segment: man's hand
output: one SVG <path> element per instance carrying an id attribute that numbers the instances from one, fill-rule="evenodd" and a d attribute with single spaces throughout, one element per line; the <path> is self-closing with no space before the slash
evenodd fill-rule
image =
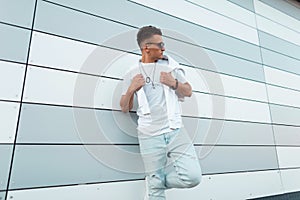
<path id="1" fill-rule="evenodd" d="M 141 87 L 145 85 L 145 80 L 142 74 L 137 74 L 137 75 L 133 77 L 130 87 L 130 88 L 133 92 L 138 91 Z"/>
<path id="2" fill-rule="evenodd" d="M 176 83 L 176 81 L 172 75 L 171 76 L 171 72 L 161 72 L 160 77 L 160 81 L 161 83 L 166 85 L 170 87 L 174 87 Z"/>
<path id="3" fill-rule="evenodd" d="M 188 82 L 184 83 L 182 83 L 178 82 L 177 88 L 176 85 L 176 81 L 174 77 L 172 76 L 171 72 L 161 72 L 160 81 L 161 83 L 173 88 L 176 88 L 176 92 L 181 96 L 185 97 L 190 97 L 192 94 L 192 89 L 189 83 Z"/>
<path id="4" fill-rule="evenodd" d="M 142 75 L 143 74 L 137 74 L 137 75 L 133 77 L 132 81 L 125 95 L 122 95 L 120 102 L 120 105 L 122 112 L 127 112 L 131 110 L 133 106 L 133 104 L 134 92 L 135 92 L 141 88 L 145 83 L 145 81 Z"/>

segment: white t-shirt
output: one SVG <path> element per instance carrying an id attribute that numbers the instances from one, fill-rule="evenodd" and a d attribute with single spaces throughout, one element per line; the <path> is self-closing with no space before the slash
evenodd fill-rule
<path id="1" fill-rule="evenodd" d="M 167 63 L 161 62 L 154 63 L 142 63 L 138 66 L 129 71 L 124 77 L 122 95 L 126 94 L 128 87 L 129 87 L 134 76 L 138 74 L 142 74 L 146 82 L 144 86 L 140 89 L 143 89 L 146 95 L 150 110 L 150 115 L 143 115 L 139 109 L 137 111 L 137 115 L 139 116 L 138 123 L 138 130 L 141 134 L 148 135 L 157 135 L 165 133 L 170 131 L 167 113 L 167 109 L 164 91 L 163 85 L 160 81 L 160 73 L 167 71 Z M 178 81 L 182 83 L 187 82 L 185 78 L 182 70 L 175 70 L 174 74 Z"/>

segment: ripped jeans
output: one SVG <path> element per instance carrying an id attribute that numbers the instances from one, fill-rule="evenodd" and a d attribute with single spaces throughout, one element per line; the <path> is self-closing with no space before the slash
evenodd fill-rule
<path id="1" fill-rule="evenodd" d="M 148 182 L 148 190 L 149 200 L 165 200 L 165 190 L 172 188 L 190 188 L 199 184 L 201 180 L 202 174 L 198 159 L 193 145 L 188 135 L 184 129 L 174 129 L 176 130 L 156 136 L 143 137 L 139 135 L 139 141 L 141 154 L 144 162 L 146 174 L 147 175 L 146 179 Z"/>

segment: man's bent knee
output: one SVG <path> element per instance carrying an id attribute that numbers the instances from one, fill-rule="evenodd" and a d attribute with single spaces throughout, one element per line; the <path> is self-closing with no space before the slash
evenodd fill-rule
<path id="1" fill-rule="evenodd" d="M 202 176 L 201 172 L 197 172 L 199 173 L 189 173 L 187 179 L 183 181 L 186 183 L 186 187 L 189 188 L 191 188 L 197 186 L 199 184 L 200 184 L 202 177 Z"/>

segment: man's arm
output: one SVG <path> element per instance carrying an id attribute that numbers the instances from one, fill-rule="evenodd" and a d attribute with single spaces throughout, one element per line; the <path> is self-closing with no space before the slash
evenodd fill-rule
<path id="1" fill-rule="evenodd" d="M 180 96 L 189 97 L 191 97 L 192 93 L 192 89 L 191 85 L 187 82 L 186 83 L 182 83 L 178 82 L 178 86 L 176 90 L 179 95 L 180 93 Z M 176 79 L 175 82 L 173 85 L 174 88 L 176 84 Z"/>
<path id="2" fill-rule="evenodd" d="M 177 80 L 172 76 L 170 72 L 161 72 L 160 80 L 161 82 L 162 83 L 168 86 L 177 89 L 175 89 L 180 96 L 189 97 L 192 95 L 192 89 L 191 85 L 187 82 L 186 83 L 182 83 Z"/>
<path id="3" fill-rule="evenodd" d="M 143 74 L 137 74 L 133 79 L 130 85 L 127 90 L 126 94 L 121 96 L 120 105 L 122 112 L 127 112 L 131 110 L 133 106 L 133 100 L 135 91 L 139 90 L 145 83 L 145 81 L 142 75 Z"/>
<path id="4" fill-rule="evenodd" d="M 124 95 L 122 95 L 120 102 L 120 104 L 122 112 L 126 112 L 125 113 L 131 110 L 133 106 L 134 91 L 128 89 L 127 93 Z"/>

